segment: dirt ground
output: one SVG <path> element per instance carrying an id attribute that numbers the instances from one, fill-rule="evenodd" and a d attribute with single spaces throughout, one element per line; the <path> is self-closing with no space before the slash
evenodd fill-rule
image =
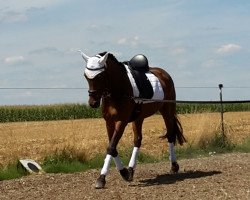
<path id="1" fill-rule="evenodd" d="M 160 199 L 185 199 L 189 200 L 194 199 L 236 199 L 245 200 L 250 199 L 250 153 L 235 153 L 231 154 L 216 155 L 192 159 L 179 160 L 180 168 L 180 174 L 169 174 L 170 166 L 168 162 L 148 164 L 139 164 L 136 169 L 134 181 L 130 183 L 124 182 L 114 167 L 112 168 L 107 178 L 106 188 L 99 190 L 94 189 L 94 183 L 99 174 L 99 170 L 92 170 L 85 172 L 69 174 L 54 174 L 32 175 L 16 180 L 0 181 L 0 200 L 19 199 L 76 199 Z"/>

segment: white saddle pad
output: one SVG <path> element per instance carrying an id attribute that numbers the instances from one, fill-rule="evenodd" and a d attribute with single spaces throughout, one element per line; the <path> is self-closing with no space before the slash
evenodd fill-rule
<path id="1" fill-rule="evenodd" d="M 155 100 L 163 100 L 164 98 L 164 92 L 161 85 L 159 80 L 155 75 L 150 72 L 147 72 L 146 75 L 152 86 L 154 94 L 152 98 L 150 99 Z M 139 97 L 139 91 L 135 81 L 130 71 L 128 66 L 126 64 L 125 67 L 132 87 L 133 89 L 133 93 L 134 97 Z"/>

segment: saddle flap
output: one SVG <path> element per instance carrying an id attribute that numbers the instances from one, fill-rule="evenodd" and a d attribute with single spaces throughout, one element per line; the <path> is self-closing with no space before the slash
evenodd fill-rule
<path id="1" fill-rule="evenodd" d="M 151 99 L 153 97 L 154 93 L 152 86 L 148 78 L 145 73 L 146 72 L 135 70 L 134 71 L 131 67 L 129 68 L 134 79 L 139 91 L 139 97 L 142 98 Z"/>

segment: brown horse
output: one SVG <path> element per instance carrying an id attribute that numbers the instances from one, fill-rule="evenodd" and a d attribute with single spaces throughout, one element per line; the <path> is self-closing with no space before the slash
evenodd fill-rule
<path id="1" fill-rule="evenodd" d="M 102 99 L 102 113 L 105 120 L 108 135 L 109 143 L 106 156 L 102 170 L 96 184 L 95 188 L 104 188 L 106 183 L 105 178 L 109 170 L 110 163 L 113 157 L 116 166 L 124 180 L 132 182 L 137 158 L 142 140 L 142 125 L 145 118 L 150 116 L 159 111 L 162 116 L 166 126 L 167 132 L 162 138 L 166 138 L 169 144 L 169 148 L 171 165 L 171 171 L 176 173 L 179 169 L 174 152 L 174 146 L 177 140 L 181 146 L 186 141 L 179 121 L 176 114 L 176 104 L 163 101 L 154 101 L 154 97 L 151 101 L 140 101 L 136 100 L 135 95 L 134 83 L 131 82 L 131 75 L 126 64 L 118 61 L 112 54 L 104 52 L 92 57 L 88 56 L 79 50 L 87 65 L 84 71 L 84 76 L 86 77 L 89 87 L 89 105 L 93 108 L 97 108 L 100 106 L 100 102 Z M 169 74 L 161 68 L 150 67 L 148 73 L 154 76 L 154 80 L 158 80 L 158 84 L 160 95 L 164 100 L 175 100 L 176 98 L 175 89 L 173 81 Z M 123 134 L 125 128 L 129 122 L 132 122 L 132 126 L 134 134 L 134 146 L 128 168 L 124 167 L 118 154 L 117 149 L 117 145 Z"/>

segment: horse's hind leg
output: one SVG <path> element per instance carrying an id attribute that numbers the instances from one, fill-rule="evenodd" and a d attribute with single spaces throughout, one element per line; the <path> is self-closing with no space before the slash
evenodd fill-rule
<path id="1" fill-rule="evenodd" d="M 176 173 L 179 171 L 179 166 L 177 162 L 174 148 L 175 145 L 174 136 L 172 136 L 173 130 L 173 124 L 172 120 L 166 117 L 166 115 L 162 115 L 165 123 L 166 124 L 167 132 L 165 136 L 163 137 L 166 138 L 167 138 L 169 150 L 169 159 L 171 163 L 171 172 Z"/>
<path id="2" fill-rule="evenodd" d="M 166 135 L 162 136 L 163 139 L 167 138 L 168 143 L 169 147 L 169 154 L 170 154 L 169 158 L 171 162 L 171 172 L 176 173 L 179 171 L 179 166 L 177 162 L 175 153 L 174 148 L 174 146 L 176 143 L 177 138 L 178 140 L 182 145 L 182 141 L 179 141 L 180 138 L 178 137 L 182 136 L 182 130 L 180 126 L 180 124 L 176 116 L 175 111 L 175 104 L 174 106 L 170 104 L 164 104 L 162 108 L 161 107 L 160 112 L 164 120 L 166 127 L 167 130 Z"/>

